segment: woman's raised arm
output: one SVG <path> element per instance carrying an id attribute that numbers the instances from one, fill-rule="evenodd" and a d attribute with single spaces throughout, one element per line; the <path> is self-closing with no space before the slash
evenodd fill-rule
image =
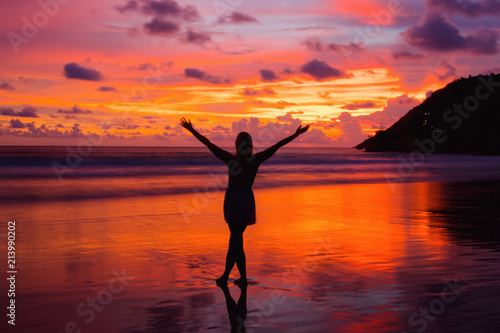
<path id="1" fill-rule="evenodd" d="M 306 127 L 299 126 L 294 134 L 280 141 L 274 145 L 268 148 L 264 151 L 256 154 L 257 159 L 262 163 L 263 162 L 273 156 L 276 151 L 283 146 L 287 144 L 293 140 L 300 135 L 304 133 L 309 129 L 309 125 L 305 126 Z"/>
<path id="2" fill-rule="evenodd" d="M 180 120 L 180 125 L 187 129 L 193 135 L 202 143 L 217 157 L 226 163 L 230 160 L 233 159 L 233 155 L 210 142 L 210 140 L 195 130 L 190 120 L 188 120 L 183 117 Z"/>

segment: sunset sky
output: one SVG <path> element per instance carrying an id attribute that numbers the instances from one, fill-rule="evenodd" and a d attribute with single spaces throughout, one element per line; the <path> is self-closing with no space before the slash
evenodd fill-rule
<path id="1" fill-rule="evenodd" d="M 375 131 L 388 127 L 432 92 L 458 77 L 500 71 L 498 52 L 500 2 L 495 0 L 336 0 L 283 1 L 239 0 L 33 0 L 13 1 L 1 0 L 0 41 L 0 145 L 75 145 L 98 135 L 100 145 L 155 146 L 195 146 L 199 145 L 177 124 L 181 115 L 190 118 L 197 129 L 217 144 L 231 146 L 237 132 L 245 130 L 253 135 L 257 147 L 276 141 L 302 124 L 311 124 L 312 128 L 298 143 L 305 146 L 349 147 L 359 143 Z"/>

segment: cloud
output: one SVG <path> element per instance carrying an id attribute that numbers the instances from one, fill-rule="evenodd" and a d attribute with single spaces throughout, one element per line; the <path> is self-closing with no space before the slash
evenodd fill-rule
<path id="1" fill-rule="evenodd" d="M 116 10 L 122 13 L 129 11 L 135 11 L 139 9 L 139 6 L 137 1 L 135 0 L 129 0 L 123 5 L 117 5 L 115 6 Z"/>
<path id="2" fill-rule="evenodd" d="M 29 105 L 24 107 L 23 108 L 19 113 L 18 111 L 17 116 L 22 117 L 33 117 L 38 118 L 37 109 L 34 107 Z"/>
<path id="3" fill-rule="evenodd" d="M 222 24 L 235 24 L 254 23 L 258 23 L 257 19 L 249 15 L 238 12 L 235 11 L 228 15 L 220 17 L 217 23 Z"/>
<path id="4" fill-rule="evenodd" d="M 13 108 L 3 107 L 1 108 L 0 109 L 0 113 L 1 115 L 10 116 L 16 116 L 17 114 L 17 113 Z"/>
<path id="5" fill-rule="evenodd" d="M 66 110 L 60 109 L 57 111 L 58 113 L 67 114 L 88 114 L 92 113 L 92 111 L 87 109 L 87 110 L 82 109 L 76 105 L 75 105 L 71 108 Z"/>
<path id="6" fill-rule="evenodd" d="M 286 114 L 281 116 L 277 116 L 276 119 L 284 122 L 293 122 L 294 119 L 291 112 L 287 112 Z"/>
<path id="7" fill-rule="evenodd" d="M 159 64 L 152 64 L 148 62 L 142 63 L 136 66 L 131 66 L 127 68 L 132 69 L 143 71 L 151 71 L 158 70 L 165 71 L 173 66 L 173 62 L 171 61 L 167 61 L 169 62 L 162 62 Z"/>
<path id="8" fill-rule="evenodd" d="M 458 51 L 456 50 L 466 51 L 477 54 L 493 54 L 497 53 L 497 32 L 484 27 L 478 29 L 473 33 L 464 37 L 455 25 L 438 13 L 430 11 L 426 13 L 416 25 L 412 26 L 402 34 L 406 41 L 411 45 L 419 48 L 425 50 L 445 52 Z"/>
<path id="9" fill-rule="evenodd" d="M 478 1 L 462 0 L 427 0 L 428 7 L 438 9 L 442 11 L 446 11 L 450 13 L 460 13 L 460 14 L 472 17 L 487 15 L 498 16 L 500 13 L 500 2 L 497 0 L 482 0 Z"/>
<path id="10" fill-rule="evenodd" d="M 221 77 L 207 74 L 206 72 L 196 68 L 185 68 L 184 73 L 186 77 L 194 78 L 199 80 L 202 81 L 215 84 L 228 84 L 232 83 L 232 80 L 228 78 L 224 79 Z"/>
<path id="11" fill-rule="evenodd" d="M 269 108 L 284 109 L 287 107 L 291 106 L 295 106 L 298 104 L 290 102 L 289 102 L 282 100 L 276 103 L 273 103 L 265 102 L 261 100 L 255 100 L 251 102 L 253 105 L 257 105 L 261 108 Z"/>
<path id="12" fill-rule="evenodd" d="M 358 119 L 354 118 L 349 112 L 343 112 L 336 118 L 331 120 L 337 121 L 338 125 L 335 125 L 340 128 L 342 133 L 337 140 L 337 142 L 344 145 L 353 146 L 363 141 L 367 136 L 363 133 L 362 126 L 359 124 Z"/>
<path id="13" fill-rule="evenodd" d="M 16 136 L 31 137 L 39 137 L 62 138 L 78 138 L 84 136 L 81 129 L 79 128 L 79 124 L 74 124 L 72 128 L 63 132 L 57 129 L 49 129 L 47 125 L 43 123 L 40 127 L 36 127 L 35 122 L 27 123 L 23 123 L 17 119 L 15 120 L 11 120 L 11 124 L 10 128 L 17 129 L 15 130 L 11 130 L 2 134 L 7 134 Z M 60 127 L 63 125 L 59 124 L 55 127 Z M 29 130 L 20 130 L 25 128 Z"/>
<path id="14" fill-rule="evenodd" d="M 217 125 L 211 128 L 213 129 L 211 130 L 216 131 L 229 132 L 230 130 L 230 128 L 229 127 L 225 127 L 221 125 Z"/>
<path id="15" fill-rule="evenodd" d="M 188 5 L 182 8 L 176 1 L 170 0 L 145 0 L 142 7 L 142 11 L 147 14 L 152 14 L 158 16 L 173 16 L 181 18 L 188 21 L 192 21 L 196 20 L 200 18 L 199 14 L 195 7 Z"/>
<path id="16" fill-rule="evenodd" d="M 269 95 L 275 95 L 276 93 L 275 91 L 269 88 L 265 88 L 258 90 L 246 87 L 241 93 L 242 95 L 246 96 L 250 96 Z"/>
<path id="17" fill-rule="evenodd" d="M 386 128 L 392 125 L 409 111 L 420 104 L 420 100 L 407 96 L 409 95 L 405 94 L 395 98 L 389 99 L 386 104 L 382 111 L 377 111 L 372 113 L 368 115 L 363 115 L 354 117 L 364 124 L 371 125 L 375 125 L 376 128 Z"/>
<path id="18" fill-rule="evenodd" d="M 154 35 L 165 34 L 171 34 L 177 32 L 180 28 L 178 24 L 174 22 L 161 19 L 157 18 L 153 18 L 150 22 L 144 24 L 144 27 L 147 33 Z"/>
<path id="19" fill-rule="evenodd" d="M 175 1 L 167 0 L 151 0 L 149 1 L 145 1 L 142 10 L 146 13 L 157 15 L 179 15 L 181 12 L 181 7 Z"/>
<path id="20" fill-rule="evenodd" d="M 292 122 L 297 119 L 292 117 L 294 116 L 292 115 L 297 114 L 302 114 L 305 112 L 303 111 L 291 111 L 286 113 L 282 116 L 277 116 L 276 119 L 280 121 L 288 122 Z"/>
<path id="21" fill-rule="evenodd" d="M 319 97 L 323 98 L 324 99 L 330 100 L 331 99 L 331 95 L 330 97 L 331 93 L 330 92 L 326 92 L 327 91 L 323 92 L 318 92 Z"/>
<path id="22" fill-rule="evenodd" d="M 203 44 L 212 40 L 209 34 L 202 32 L 195 32 L 191 30 L 186 31 L 185 41 L 187 42 L 197 44 Z"/>
<path id="23" fill-rule="evenodd" d="M 312 37 L 304 40 L 304 45 L 310 50 L 316 52 L 334 52 L 342 54 L 347 56 L 363 52 L 363 49 L 359 43 L 350 42 L 349 44 L 325 43 L 316 37 Z"/>
<path id="24" fill-rule="evenodd" d="M 22 84 L 27 84 L 34 83 L 35 81 L 35 80 L 31 78 L 27 78 L 23 76 L 19 76 L 18 78 L 20 82 L 24 83 Z"/>
<path id="25" fill-rule="evenodd" d="M 487 76 L 485 75 L 490 75 L 496 73 L 500 73 L 500 67 L 495 67 L 491 68 L 482 72 L 481 74 Z"/>
<path id="26" fill-rule="evenodd" d="M 200 19 L 200 15 L 194 6 L 189 5 L 182 7 L 174 0 L 142 0 L 140 5 L 137 0 L 129 0 L 123 5 L 118 5 L 114 8 L 121 13 L 130 12 L 139 12 L 146 15 L 151 15 L 157 17 L 167 17 L 165 16 L 173 17 L 189 21 L 194 21 Z"/>
<path id="27" fill-rule="evenodd" d="M 424 58 L 424 54 L 418 53 L 402 50 L 404 51 L 394 51 L 392 54 L 393 59 L 397 61 L 401 60 L 418 61 L 422 60 Z"/>
<path id="28" fill-rule="evenodd" d="M 0 85 L 0 90 L 12 91 L 16 89 L 11 85 L 7 83 L 3 83 L 1 84 Z"/>
<path id="29" fill-rule="evenodd" d="M 78 63 L 72 62 L 74 63 L 69 63 L 64 66 L 64 77 L 71 79 L 76 79 L 92 81 L 102 81 L 103 77 L 101 73 L 93 69 L 84 67 L 77 64 Z"/>
<path id="30" fill-rule="evenodd" d="M 276 117 L 277 123 L 272 121 L 265 124 L 261 123 L 258 118 L 250 117 L 250 119 L 244 118 L 232 124 L 232 135 L 236 135 L 241 131 L 248 131 L 254 138 L 254 144 L 261 145 L 267 145 L 272 144 L 291 134 L 295 133 L 296 129 L 302 124 L 302 120 L 292 117 L 298 112 L 288 112 L 284 115 L 278 116 Z M 322 130 L 315 128 L 311 128 L 308 132 L 293 141 L 298 142 L 312 144 L 327 144 L 332 143 L 332 139 L 326 136 L 326 135 Z"/>
<path id="31" fill-rule="evenodd" d="M 261 69 L 260 72 L 261 77 L 262 81 L 266 82 L 270 82 L 274 81 L 278 79 L 278 77 L 274 71 L 273 70 Z"/>
<path id="32" fill-rule="evenodd" d="M 102 92 L 115 92 L 118 90 L 114 87 L 110 86 L 102 86 L 98 88 L 95 89 Z"/>
<path id="33" fill-rule="evenodd" d="M 282 100 L 278 102 L 276 106 L 277 109 L 284 109 L 289 106 L 294 106 L 298 104 L 289 102 L 286 101 Z"/>
<path id="34" fill-rule="evenodd" d="M 345 105 L 341 107 L 342 109 L 351 110 L 356 110 L 364 108 L 374 108 L 378 106 L 373 102 L 371 101 L 367 101 L 365 102 L 357 102 L 350 104 Z"/>
<path id="35" fill-rule="evenodd" d="M 31 105 L 27 105 L 20 111 L 17 112 L 13 110 L 15 109 L 9 108 L 0 108 L 0 114 L 3 115 L 8 116 L 25 117 L 29 117 L 38 118 L 37 109 Z"/>
<path id="36" fill-rule="evenodd" d="M 445 68 L 445 71 L 441 73 L 436 73 L 436 75 L 440 81 L 446 80 L 447 79 L 451 77 L 456 77 L 457 75 L 456 68 L 451 65 L 450 63 L 445 60 L 444 60 L 439 64 Z"/>
<path id="37" fill-rule="evenodd" d="M 119 130 L 134 130 L 140 127 L 139 125 L 135 124 L 130 124 L 126 125 L 120 125 L 116 128 Z"/>
<path id="38" fill-rule="evenodd" d="M 346 74 L 342 71 L 336 68 L 329 66 L 326 62 L 315 59 L 301 66 L 301 71 L 310 75 L 318 81 L 331 78 L 337 78 L 346 77 Z"/>
<path id="39" fill-rule="evenodd" d="M 10 128 L 18 128 L 16 129 L 22 128 L 26 128 L 26 124 L 21 121 L 18 119 L 11 119 L 10 122 Z"/>

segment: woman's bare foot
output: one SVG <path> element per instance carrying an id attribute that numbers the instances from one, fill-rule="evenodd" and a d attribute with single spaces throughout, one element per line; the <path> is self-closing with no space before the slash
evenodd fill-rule
<path id="1" fill-rule="evenodd" d="M 248 286 L 248 282 L 246 277 L 240 277 L 240 278 L 235 280 L 234 283 L 236 285 L 237 285 L 242 289 L 246 288 Z"/>
<path id="2" fill-rule="evenodd" d="M 227 278 L 226 278 L 222 276 L 218 278 L 217 277 L 216 282 L 217 286 L 222 287 L 226 286 L 227 288 Z"/>

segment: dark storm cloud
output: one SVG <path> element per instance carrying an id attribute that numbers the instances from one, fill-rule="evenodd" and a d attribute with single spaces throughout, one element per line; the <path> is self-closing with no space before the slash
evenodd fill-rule
<path id="1" fill-rule="evenodd" d="M 190 43 L 199 44 L 203 44 L 212 40 L 208 33 L 200 32 L 195 32 L 189 29 L 186 33 L 185 41 Z"/>
<path id="2" fill-rule="evenodd" d="M 270 82 L 274 81 L 278 79 L 278 77 L 274 71 L 272 70 L 263 69 L 259 71 L 261 76 L 261 80 L 265 82 Z"/>
<path id="3" fill-rule="evenodd" d="M 24 107 L 21 111 L 16 112 L 13 108 L 0 108 L 0 114 L 3 115 L 7 116 L 26 117 L 31 117 L 38 118 L 37 109 L 34 107 L 29 105 Z"/>
<path id="4" fill-rule="evenodd" d="M 170 0 L 147 0 L 143 2 L 142 11 L 147 14 L 152 14 L 158 16 L 172 16 L 179 17 L 186 20 L 195 20 L 200 18 L 198 11 L 194 7 L 189 5 L 182 8 L 176 1 Z"/>
<path id="5" fill-rule="evenodd" d="M 116 10 L 122 13 L 127 12 L 139 12 L 143 14 L 150 15 L 157 17 L 166 17 L 166 16 L 178 18 L 188 21 L 198 20 L 201 17 L 195 7 L 188 5 L 182 8 L 175 0 L 144 0 L 140 1 L 130 0 L 122 5 L 116 5 Z"/>
<path id="6" fill-rule="evenodd" d="M 239 12 L 233 12 L 229 15 L 225 15 L 227 16 L 220 17 L 217 23 L 222 24 L 235 24 L 254 23 L 258 23 L 257 19 L 249 15 Z"/>
<path id="7" fill-rule="evenodd" d="M 301 66 L 301 71 L 310 75 L 319 81 L 320 80 L 332 78 L 337 78 L 346 77 L 346 74 L 342 70 L 329 66 L 326 62 L 315 59 Z"/>
<path id="8" fill-rule="evenodd" d="M 497 32 L 483 27 L 478 29 L 473 33 L 464 37 L 455 25 L 449 21 L 440 14 L 435 12 L 427 12 L 417 24 L 409 28 L 403 35 L 407 42 L 411 45 L 425 50 L 447 52 L 459 50 L 466 51 L 478 54 L 493 54 L 497 52 Z"/>
<path id="9" fill-rule="evenodd" d="M 78 63 L 72 62 L 74 63 L 69 63 L 64 66 L 64 77 L 71 79 L 76 79 L 92 81 L 99 81 L 103 79 L 103 77 L 101 73 L 93 69 L 84 67 L 77 64 Z"/>
<path id="10" fill-rule="evenodd" d="M 347 55 L 357 53 L 362 53 L 363 49 L 360 44 L 358 44 L 351 42 L 348 44 L 326 43 L 315 37 L 311 37 L 304 41 L 304 45 L 310 50 L 316 52 L 333 52 L 342 53 Z"/>
<path id="11" fill-rule="evenodd" d="M 0 85 L 0 90 L 4 90 L 9 91 L 15 90 L 15 88 L 11 85 L 7 83 L 3 83 L 1 84 Z"/>
<path id="12" fill-rule="evenodd" d="M 415 61 L 419 61 L 423 59 L 424 57 L 424 55 L 420 53 L 418 53 L 407 51 L 394 51 L 392 54 L 393 59 L 397 61 L 404 60 Z"/>
<path id="13" fill-rule="evenodd" d="M 150 22 L 144 24 L 144 27 L 147 33 L 152 34 L 169 34 L 177 32 L 180 28 L 178 24 L 174 22 L 161 19 L 157 18 L 153 18 Z"/>
<path id="14" fill-rule="evenodd" d="M 224 79 L 219 76 L 210 75 L 204 71 L 200 70 L 196 68 L 186 68 L 184 71 L 185 76 L 190 78 L 194 78 L 199 80 L 202 81 L 215 84 L 228 84 L 232 82 L 229 78 Z"/>
<path id="15" fill-rule="evenodd" d="M 118 90 L 114 87 L 110 86 L 102 86 L 98 88 L 95 89 L 102 92 L 115 92 Z"/>
<path id="16" fill-rule="evenodd" d="M 69 114 L 89 114 L 93 112 L 90 110 L 86 110 L 82 109 L 76 105 L 75 105 L 71 108 L 66 110 L 60 109 L 59 108 L 58 113 Z"/>
<path id="17" fill-rule="evenodd" d="M 25 124 L 21 121 L 18 119 L 11 119 L 10 122 L 10 127 L 13 128 L 26 128 L 26 124 Z"/>
<path id="18" fill-rule="evenodd" d="M 427 5 L 431 8 L 437 9 L 451 13 L 459 13 L 468 16 L 473 17 L 485 15 L 490 15 L 495 16 L 500 15 L 500 1 L 496 0 L 481 0 L 477 1 L 463 0 L 428 0 Z"/>

